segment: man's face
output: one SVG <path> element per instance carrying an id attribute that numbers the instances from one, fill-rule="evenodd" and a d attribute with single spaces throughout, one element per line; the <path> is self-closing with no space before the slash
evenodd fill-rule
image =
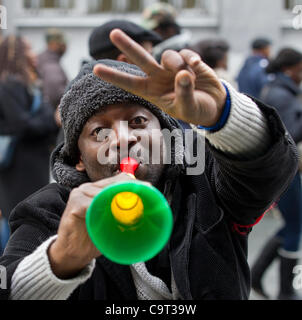
<path id="1" fill-rule="evenodd" d="M 261 49 L 254 50 L 254 53 L 257 55 L 261 55 L 268 59 L 270 59 L 271 53 L 271 48 L 272 50 L 271 46 L 266 46 L 268 47 L 265 47 Z"/>
<path id="2" fill-rule="evenodd" d="M 48 44 L 49 51 L 50 50 L 55 52 L 61 57 L 65 54 L 66 50 L 66 43 L 64 42 L 54 41 L 50 41 Z"/>
<path id="3" fill-rule="evenodd" d="M 120 162 L 129 155 L 137 160 L 140 164 L 135 174 L 137 179 L 150 182 L 154 185 L 158 182 L 163 170 L 162 157 L 164 146 L 163 140 L 160 133 L 161 127 L 159 121 L 154 114 L 142 106 L 135 104 L 118 104 L 105 107 L 102 112 L 98 113 L 87 122 L 83 129 L 78 142 L 78 146 L 80 151 L 80 160 L 76 167 L 77 171 L 86 172 L 92 182 L 111 177 L 120 173 Z M 152 150 L 159 150 L 160 154 L 161 164 L 152 164 Z M 104 133 L 110 131 L 110 137 L 105 137 Z M 142 156 L 148 154 L 148 159 Z"/>
<path id="4" fill-rule="evenodd" d="M 285 73 L 291 77 L 294 82 L 298 85 L 300 85 L 302 81 L 302 62 L 299 63 L 293 66 L 286 69 Z"/>
<path id="5" fill-rule="evenodd" d="M 267 46 L 267 47 L 263 49 L 263 53 L 266 58 L 269 59 L 271 55 L 271 48 L 272 50 L 271 46 Z"/>

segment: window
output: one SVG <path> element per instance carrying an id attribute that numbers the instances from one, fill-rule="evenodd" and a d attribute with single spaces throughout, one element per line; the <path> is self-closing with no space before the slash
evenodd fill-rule
<path id="1" fill-rule="evenodd" d="M 91 13 L 95 13 L 95 12 L 99 13 L 114 12 L 138 12 L 142 10 L 143 8 L 143 1 L 139 0 L 90 0 L 89 3 L 89 12 Z"/>
<path id="2" fill-rule="evenodd" d="M 163 0 L 159 2 L 162 2 L 169 3 L 179 10 L 184 9 L 205 9 L 208 1 L 204 0 Z"/>
<path id="3" fill-rule="evenodd" d="M 137 0 L 89 0 L 89 7 L 88 11 L 91 13 L 122 12 L 142 12 L 147 5 L 159 1 Z M 159 2 L 169 3 L 179 10 L 195 9 L 200 9 L 206 12 L 207 5 L 209 2 L 209 0 L 163 0 Z"/>
<path id="4" fill-rule="evenodd" d="M 301 5 L 301 3 L 302 5 L 301 0 L 284 0 L 284 8 L 287 10 L 292 11 L 296 5 Z"/>
<path id="5" fill-rule="evenodd" d="M 37 10 L 44 9 L 64 9 L 66 10 L 74 8 L 75 5 L 74 0 L 24 0 L 24 8 L 27 9 L 33 9 Z"/>
<path id="6" fill-rule="evenodd" d="M 26 16 L 37 16 L 41 14 L 46 17 L 49 16 L 54 16 L 61 13 L 64 14 L 80 15 L 93 14 L 132 14 L 139 15 L 149 5 L 160 0 L 14 0 L 16 1 L 20 1 L 20 13 Z M 194 16 L 200 18 L 200 15 L 211 16 L 216 16 L 217 10 L 217 4 L 218 0 L 161 0 L 160 2 L 170 3 L 172 5 L 180 12 L 182 18 L 190 18 Z"/>

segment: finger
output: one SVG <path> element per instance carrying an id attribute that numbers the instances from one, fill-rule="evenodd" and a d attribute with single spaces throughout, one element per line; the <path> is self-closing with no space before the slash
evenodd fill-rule
<path id="1" fill-rule="evenodd" d="M 97 195 L 102 191 L 102 189 L 93 185 L 94 184 L 88 183 L 90 184 L 85 184 L 79 187 L 79 188 L 83 193 L 84 195 L 88 197 L 93 198 Z"/>
<path id="2" fill-rule="evenodd" d="M 180 51 L 180 55 L 182 56 L 184 60 L 193 71 L 197 77 L 208 72 L 214 72 L 208 65 L 204 63 L 199 55 L 195 52 L 188 49 L 184 49 Z"/>
<path id="3" fill-rule="evenodd" d="M 165 70 L 171 71 L 172 72 L 176 74 L 178 72 L 182 70 L 186 69 L 187 66 L 183 58 L 178 52 L 172 50 L 168 50 L 164 52 L 162 56 L 161 63 Z"/>
<path id="4" fill-rule="evenodd" d="M 143 96 L 145 87 L 146 78 L 137 76 L 122 72 L 118 70 L 109 67 L 102 64 L 97 64 L 94 68 L 94 74 L 103 80 L 112 84 L 122 89 L 131 93 L 139 96 Z"/>
<path id="5" fill-rule="evenodd" d="M 69 201 L 64 215 L 67 217 L 68 216 L 74 216 L 85 219 L 87 208 L 91 205 L 92 199 L 93 198 L 86 196 L 79 188 L 73 190 L 72 196 Z"/>
<path id="6" fill-rule="evenodd" d="M 160 70 L 160 66 L 150 53 L 148 52 L 141 46 L 122 31 L 118 29 L 114 29 L 110 34 L 110 38 L 113 44 L 122 52 L 126 55 L 128 59 L 129 59 L 138 66 L 146 73 L 149 75 L 159 71 Z"/>
<path id="7" fill-rule="evenodd" d="M 118 175 L 117 176 L 106 179 L 101 180 L 97 182 L 93 183 L 94 186 L 98 188 L 104 188 L 112 184 L 117 182 L 130 181 L 135 181 L 135 178 L 128 174 L 122 173 Z"/>
<path id="8" fill-rule="evenodd" d="M 179 52 L 179 53 L 187 64 L 191 66 L 195 66 L 193 65 L 198 64 L 203 61 L 202 60 L 200 56 L 200 55 L 193 51 L 188 49 L 184 49 Z"/>
<path id="9" fill-rule="evenodd" d="M 175 103 L 176 107 L 181 109 L 186 108 L 193 107 L 194 103 L 194 78 L 190 72 L 185 70 L 183 70 L 178 73 L 175 80 L 175 95 L 176 93 Z M 178 110 L 182 114 L 183 114 L 182 110 Z"/>

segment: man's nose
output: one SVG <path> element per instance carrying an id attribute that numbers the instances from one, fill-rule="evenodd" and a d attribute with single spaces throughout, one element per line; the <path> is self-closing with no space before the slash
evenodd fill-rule
<path id="1" fill-rule="evenodd" d="M 129 125 L 128 121 L 121 121 L 115 125 L 113 129 L 115 133 L 116 138 L 113 142 L 111 146 L 112 147 L 117 148 L 117 150 L 121 153 L 125 152 L 124 151 L 128 152 L 138 141 L 137 137 L 134 134 L 134 130 L 132 130 L 129 126 Z"/>

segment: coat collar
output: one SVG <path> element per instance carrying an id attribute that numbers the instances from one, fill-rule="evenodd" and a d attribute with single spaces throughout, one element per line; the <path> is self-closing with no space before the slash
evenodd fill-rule
<path id="1" fill-rule="evenodd" d="M 277 84 L 290 90 L 293 94 L 298 95 L 302 93 L 302 92 L 298 85 L 288 76 L 282 72 L 280 72 L 275 75 L 275 79 L 273 81 L 274 84 Z"/>

